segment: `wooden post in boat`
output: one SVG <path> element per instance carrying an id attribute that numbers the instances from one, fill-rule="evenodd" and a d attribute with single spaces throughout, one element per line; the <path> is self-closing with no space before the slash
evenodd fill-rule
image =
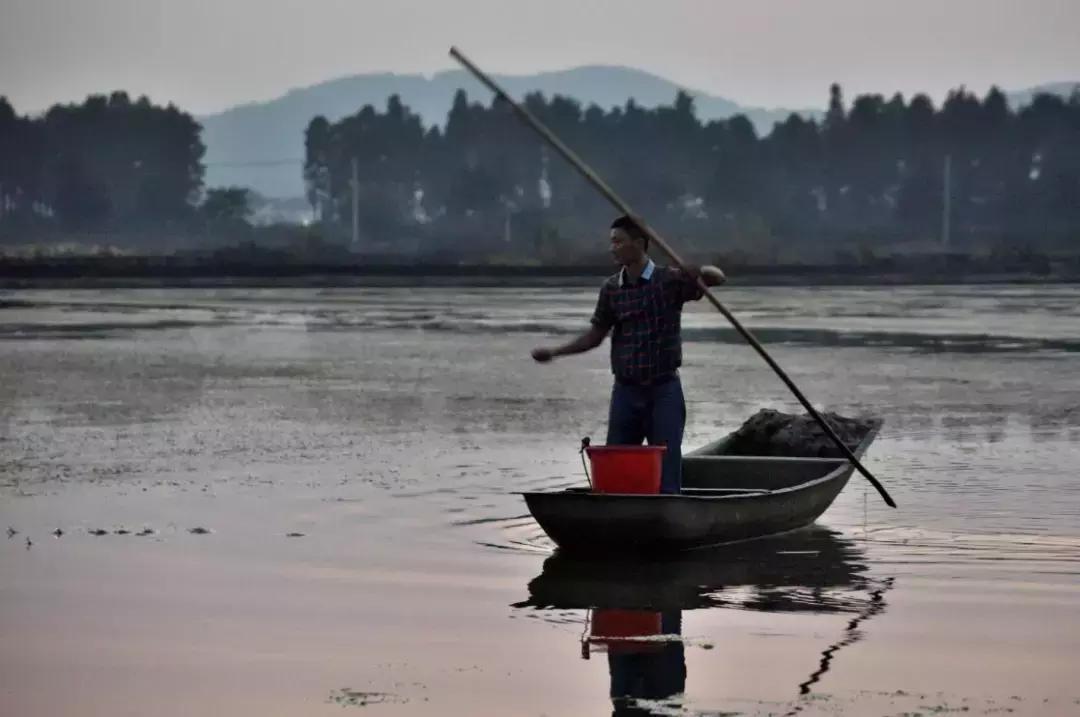
<path id="1" fill-rule="evenodd" d="M 685 264 L 665 240 L 638 215 L 584 162 L 526 108 L 506 93 L 503 89 L 459 51 L 456 47 L 452 47 L 449 54 L 501 100 L 507 103 L 523 121 L 535 131 L 576 169 L 620 212 L 632 217 L 653 243 L 663 251 L 677 267 L 685 270 Z M 875 488 L 886 504 L 895 509 L 896 504 L 883 486 L 862 464 L 847 445 L 843 442 L 798 388 L 758 341 L 719 300 L 699 276 L 698 282 L 705 296 L 767 363 L 820 426 L 842 453 Z"/>

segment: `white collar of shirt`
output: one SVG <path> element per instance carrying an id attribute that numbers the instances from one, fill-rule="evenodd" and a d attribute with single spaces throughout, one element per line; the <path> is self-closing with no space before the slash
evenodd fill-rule
<path id="1" fill-rule="evenodd" d="M 640 275 L 640 279 L 646 280 L 650 280 L 655 268 L 655 264 L 653 260 L 650 259 Z M 625 266 L 620 270 L 619 279 L 619 287 L 621 288 L 625 285 L 627 277 L 627 272 Z"/>

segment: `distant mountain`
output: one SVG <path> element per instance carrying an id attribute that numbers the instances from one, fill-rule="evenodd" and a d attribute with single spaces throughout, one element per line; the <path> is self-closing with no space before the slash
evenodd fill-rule
<path id="1" fill-rule="evenodd" d="M 1055 94 L 1067 98 L 1074 92 L 1080 92 L 1080 82 L 1058 82 L 1043 84 L 1031 88 L 1005 93 L 1010 105 L 1014 108 L 1022 107 L 1030 103 L 1036 94 Z"/>
<path id="2" fill-rule="evenodd" d="M 464 88 L 471 99 L 488 104 L 491 94 L 463 70 L 441 72 L 429 78 L 420 75 L 366 74 L 347 77 L 292 91 L 269 102 L 245 104 L 216 114 L 199 118 L 204 128 L 208 186 L 243 185 L 272 198 L 302 196 L 303 132 L 311 118 L 321 114 L 334 122 L 368 104 L 384 109 L 387 98 L 395 93 L 430 126 L 444 123 L 456 89 Z M 616 66 L 587 66 L 561 71 L 521 76 L 495 76 L 517 98 L 534 91 L 573 97 L 584 103 L 607 108 L 624 105 L 632 96 L 639 105 L 653 107 L 672 102 L 680 85 L 642 70 Z M 684 88 L 695 97 L 698 116 L 706 120 L 726 118 L 739 113 L 746 114 L 762 133 L 769 132 L 773 123 L 786 118 L 792 110 L 745 107 L 727 99 Z M 803 114 L 818 114 L 811 110 L 799 110 Z"/>

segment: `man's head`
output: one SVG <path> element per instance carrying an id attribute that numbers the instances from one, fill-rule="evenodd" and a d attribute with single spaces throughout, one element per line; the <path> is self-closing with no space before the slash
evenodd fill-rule
<path id="1" fill-rule="evenodd" d="M 624 266 L 636 264 L 647 253 L 649 241 L 648 237 L 637 222 L 627 215 L 623 215 L 613 221 L 610 230 L 611 252 L 616 262 Z"/>

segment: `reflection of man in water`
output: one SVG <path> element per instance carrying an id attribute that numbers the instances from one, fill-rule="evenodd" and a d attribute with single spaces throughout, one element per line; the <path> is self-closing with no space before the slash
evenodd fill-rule
<path id="1" fill-rule="evenodd" d="M 607 650 L 611 684 L 610 690 L 615 716 L 648 715 L 649 711 L 634 706 L 633 699 L 661 700 L 685 692 L 686 670 L 683 644 L 681 640 L 660 643 L 659 650 L 621 652 Z M 681 635 L 681 610 L 662 612 L 661 619 L 662 633 L 666 635 Z"/>

